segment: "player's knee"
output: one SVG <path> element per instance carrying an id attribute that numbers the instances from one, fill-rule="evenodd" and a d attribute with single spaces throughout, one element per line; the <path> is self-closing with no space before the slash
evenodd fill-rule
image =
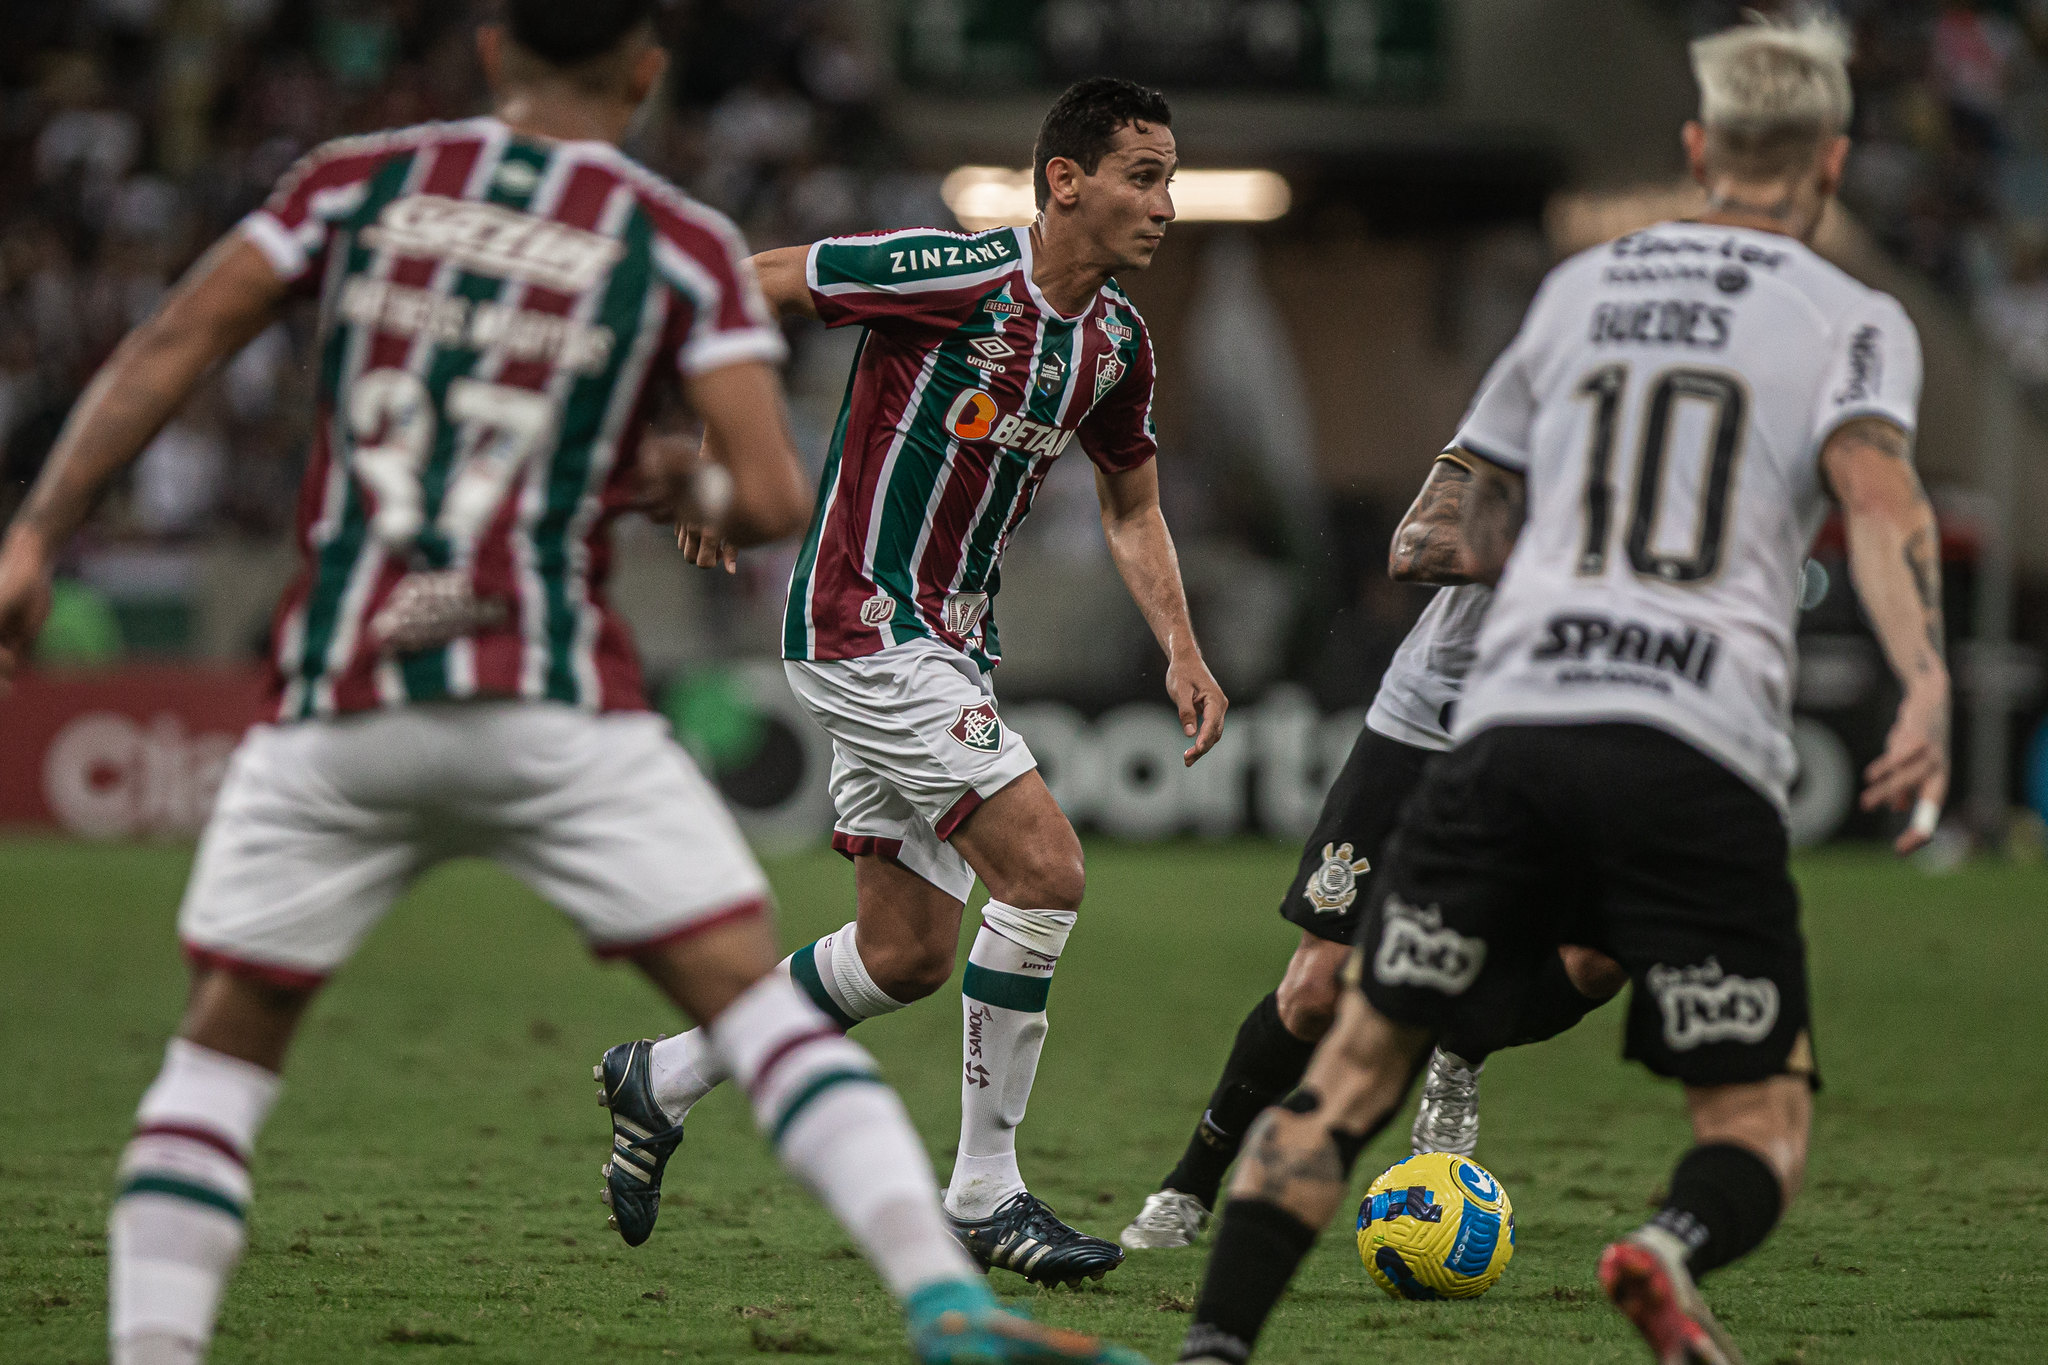
<path id="1" fill-rule="evenodd" d="M 1594 949 L 1578 945 L 1565 945 L 1560 951 L 1566 973 L 1574 988 L 1589 999 L 1607 1000 L 1619 993 L 1628 981 L 1627 971 L 1612 958 Z"/>
<path id="2" fill-rule="evenodd" d="M 954 944 L 908 940 L 870 944 L 863 936 L 860 946 L 861 962 L 879 989 L 892 999 L 906 1004 L 933 994 L 945 985 L 954 970 Z"/>
<path id="3" fill-rule="evenodd" d="M 1340 996 L 1339 983 L 1334 975 L 1290 971 L 1279 986 L 1277 1005 L 1282 1024 L 1294 1037 L 1308 1041 L 1318 1041 L 1327 1034 L 1336 1018 Z"/>
<path id="4" fill-rule="evenodd" d="M 1085 894 L 1085 869 L 1079 844 L 1076 840 L 1071 849 L 1063 849 L 1034 858 L 1021 875 L 1013 879 L 1007 890 L 1011 893 L 1000 897 L 1006 903 L 1022 908 L 1058 911 L 1074 911 L 1079 909 Z"/>

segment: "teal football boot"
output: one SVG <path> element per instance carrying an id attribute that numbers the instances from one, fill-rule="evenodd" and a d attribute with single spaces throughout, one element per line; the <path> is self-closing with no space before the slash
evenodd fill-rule
<path id="1" fill-rule="evenodd" d="M 612 1047 L 593 1069 L 600 1105 L 610 1111 L 613 1134 L 612 1158 L 600 1168 L 606 1182 L 599 1199 L 612 1210 L 608 1222 L 629 1246 L 639 1246 L 649 1238 L 658 1215 L 661 1183 L 666 1164 L 682 1140 L 683 1125 L 672 1123 L 652 1095 L 649 1061 L 653 1041 L 641 1040 Z"/>
<path id="2" fill-rule="evenodd" d="M 948 1281 L 929 1285 L 911 1294 L 905 1305 L 912 1349 L 923 1365 L 1151 1365 L 1142 1355 L 1080 1332 L 1044 1326 L 1001 1306 L 985 1285 L 977 1281 Z"/>

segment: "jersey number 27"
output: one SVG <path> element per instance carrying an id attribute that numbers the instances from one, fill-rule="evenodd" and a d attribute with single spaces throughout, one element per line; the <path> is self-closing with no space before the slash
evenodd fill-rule
<path id="1" fill-rule="evenodd" d="M 448 480 L 435 526 L 457 545 L 470 546 L 491 522 L 515 477 L 553 428 L 553 406 L 542 392 L 460 377 L 447 387 L 446 414 L 460 424 L 456 440 L 456 465 Z M 372 527 L 381 541 L 394 548 L 410 545 L 425 528 L 424 472 L 435 445 L 437 420 L 427 385 L 409 371 L 383 367 L 358 376 L 345 399 L 353 445 L 352 468 L 377 498 Z"/>

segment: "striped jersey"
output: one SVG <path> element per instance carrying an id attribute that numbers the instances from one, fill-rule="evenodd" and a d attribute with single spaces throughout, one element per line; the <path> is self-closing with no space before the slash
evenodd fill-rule
<path id="1" fill-rule="evenodd" d="M 541 140 L 487 118 L 415 127 L 323 145 L 298 164 L 240 230 L 287 282 L 320 299 L 316 427 L 301 492 L 297 531 L 303 567 L 277 611 L 272 648 L 278 720 L 292 720 L 410 702 L 488 696 L 549 700 L 596 711 L 644 707 L 637 659 L 625 624 L 606 604 L 611 522 L 628 504 L 639 437 L 661 385 L 734 363 L 781 360 L 785 350 L 732 225 L 605 143 Z"/>
<path id="2" fill-rule="evenodd" d="M 1143 320 L 1113 280 L 1105 284 L 1077 317 L 1062 316 L 1033 283 L 1030 230 L 1004 228 L 974 235 L 922 229 L 822 240 L 808 251 L 807 282 L 819 315 L 829 326 L 859 324 L 866 328 L 828 452 L 816 511 L 793 572 L 784 630 L 785 658 L 823 660 L 862 657 L 912 637 L 934 638 L 992 669 L 1000 653 L 990 602 L 999 587 L 999 561 L 1053 463 L 1075 438 L 1091 461 L 1111 473 L 1134 469 L 1157 454 L 1152 421 L 1153 355 Z"/>

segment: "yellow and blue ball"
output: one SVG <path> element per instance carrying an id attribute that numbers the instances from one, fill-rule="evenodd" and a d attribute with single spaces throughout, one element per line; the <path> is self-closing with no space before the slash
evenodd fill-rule
<path id="1" fill-rule="evenodd" d="M 1379 1288 L 1396 1299 L 1429 1300 L 1478 1297 L 1496 1285 L 1514 1252 L 1514 1217 L 1508 1194 L 1491 1174 L 1470 1159 L 1445 1153 L 1425 1153 L 1394 1165 L 1371 1184 L 1358 1213 L 1357 1240 L 1362 1261 Z"/>

